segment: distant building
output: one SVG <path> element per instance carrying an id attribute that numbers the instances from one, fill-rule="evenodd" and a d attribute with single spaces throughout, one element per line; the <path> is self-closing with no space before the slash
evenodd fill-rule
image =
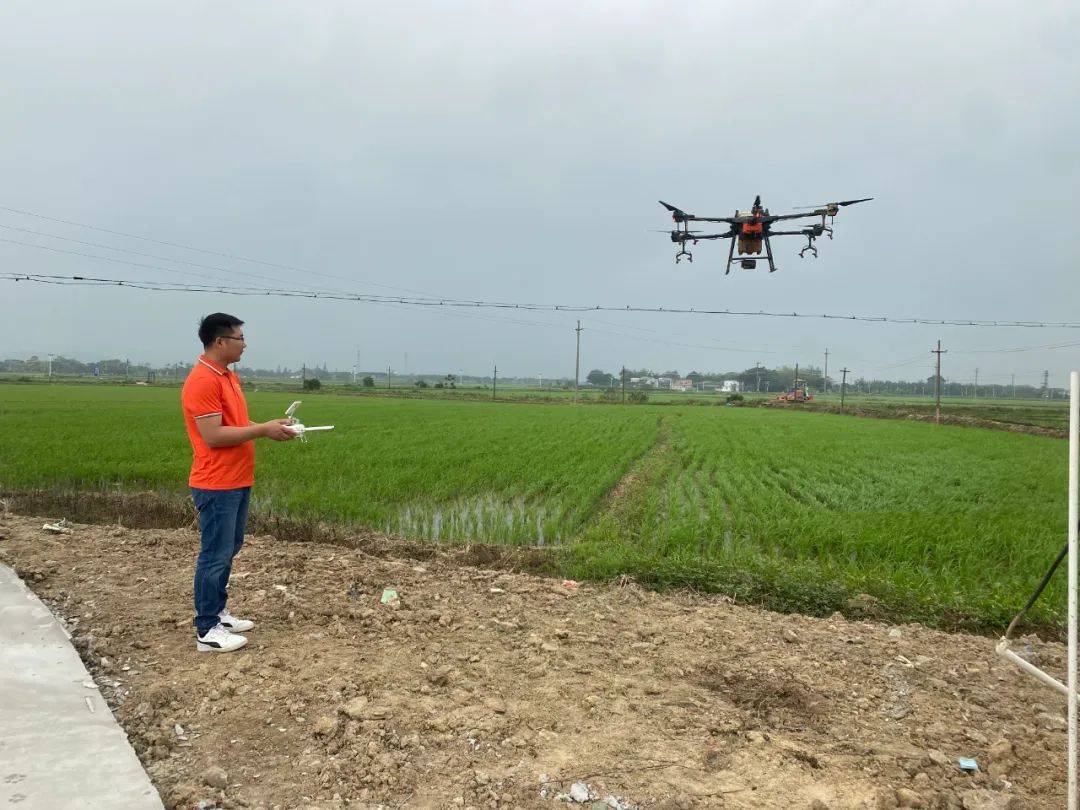
<path id="1" fill-rule="evenodd" d="M 678 380 L 670 381 L 670 389 L 685 392 L 693 390 L 693 381 L 689 379 L 680 379 Z"/>
<path id="2" fill-rule="evenodd" d="M 722 393 L 738 393 L 742 391 L 742 385 L 739 380 L 729 379 L 722 382 L 721 386 L 718 390 Z"/>

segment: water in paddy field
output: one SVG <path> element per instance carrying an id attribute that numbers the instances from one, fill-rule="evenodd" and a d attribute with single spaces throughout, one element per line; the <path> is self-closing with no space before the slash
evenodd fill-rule
<path id="1" fill-rule="evenodd" d="M 485 494 L 444 503 L 416 503 L 403 506 L 387 525 L 387 532 L 395 532 L 407 538 L 441 541 L 472 541 L 540 546 L 561 542 L 561 514 L 542 503 L 531 503 L 519 496 L 508 498 Z"/>

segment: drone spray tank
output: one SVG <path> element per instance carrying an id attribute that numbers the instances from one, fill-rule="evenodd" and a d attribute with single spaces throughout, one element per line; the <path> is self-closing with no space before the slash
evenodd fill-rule
<path id="1" fill-rule="evenodd" d="M 314 431 L 325 431 L 334 429 L 334 425 L 314 426 L 306 426 L 295 419 L 295 414 L 302 401 L 294 401 L 287 409 L 285 413 L 286 418 L 292 420 L 290 424 L 286 425 L 286 429 L 294 433 L 302 442 L 306 442 L 306 433 Z"/>

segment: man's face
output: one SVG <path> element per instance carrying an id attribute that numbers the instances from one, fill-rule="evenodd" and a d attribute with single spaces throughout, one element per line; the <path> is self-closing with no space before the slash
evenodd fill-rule
<path id="1" fill-rule="evenodd" d="M 234 363 L 239 361 L 246 347 L 243 329 L 242 327 L 234 327 L 229 335 L 220 337 L 216 339 L 225 363 Z"/>

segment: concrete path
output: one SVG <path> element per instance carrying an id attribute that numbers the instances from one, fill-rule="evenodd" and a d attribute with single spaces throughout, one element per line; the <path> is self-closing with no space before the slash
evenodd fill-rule
<path id="1" fill-rule="evenodd" d="M 121 810 L 162 810 L 163 804 L 127 739 L 97 688 L 83 665 L 61 624 L 9 567 L 0 565 L 0 810 L 72 810 L 82 808 Z"/>

